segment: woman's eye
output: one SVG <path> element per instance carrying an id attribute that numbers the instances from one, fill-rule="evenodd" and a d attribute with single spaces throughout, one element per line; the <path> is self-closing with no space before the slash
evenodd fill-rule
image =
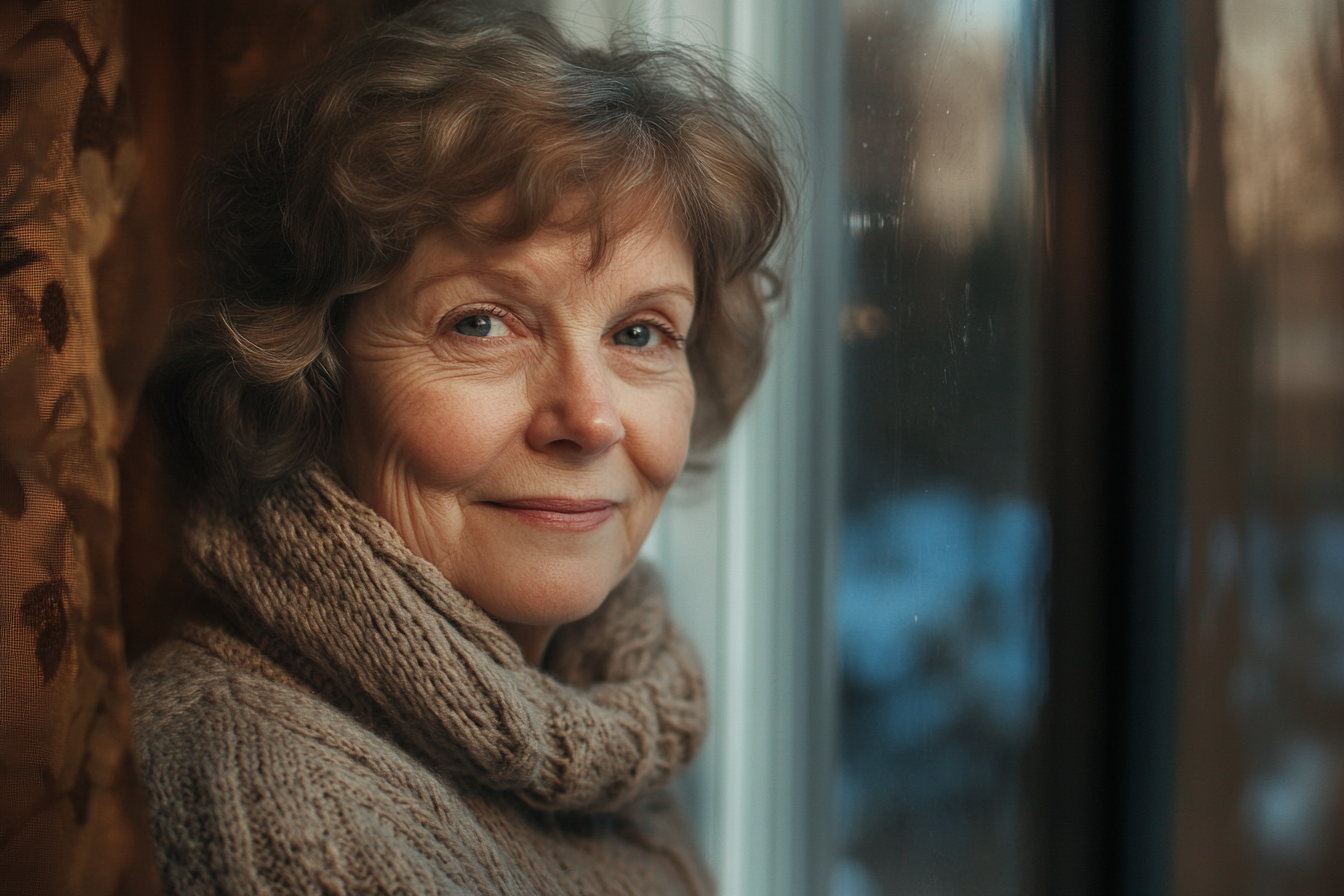
<path id="1" fill-rule="evenodd" d="M 492 315 L 483 314 L 465 316 L 454 325 L 454 331 L 461 335 L 479 338 L 489 338 L 503 336 L 507 332 L 507 328 L 501 319 Z"/>
<path id="2" fill-rule="evenodd" d="M 617 345 L 633 347 L 647 347 L 655 342 L 660 335 L 653 327 L 643 323 L 626 326 L 614 335 L 613 340 Z"/>

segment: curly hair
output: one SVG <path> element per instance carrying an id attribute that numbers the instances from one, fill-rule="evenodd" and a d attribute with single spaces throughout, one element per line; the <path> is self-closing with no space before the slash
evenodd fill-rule
<path id="1" fill-rule="evenodd" d="M 681 224 L 693 254 L 697 307 L 686 349 L 698 396 L 692 448 L 703 450 L 721 438 L 759 379 L 765 360 L 769 300 L 779 287 L 765 260 L 786 229 L 791 207 L 790 187 L 768 114 L 701 56 L 677 47 L 648 48 L 623 38 L 600 50 L 576 46 L 537 13 L 474 11 L 435 4 L 372 27 L 286 87 L 240 111 L 224 149 L 202 162 L 188 195 L 187 216 L 201 255 L 203 298 L 188 304 L 149 385 L 149 401 L 182 481 L 233 501 L 327 453 L 341 429 L 342 381 L 340 333 L 349 298 L 390 280 L 428 227 L 444 227 L 467 239 L 500 242 L 524 239 L 545 225 L 589 230 L 593 266 L 602 264 L 611 242 L 639 222 L 616 212 L 633 204 Z M 507 196 L 504 215 L 475 216 L 486 197 Z M 578 191 L 582 212 L 557 223 L 557 208 Z"/>

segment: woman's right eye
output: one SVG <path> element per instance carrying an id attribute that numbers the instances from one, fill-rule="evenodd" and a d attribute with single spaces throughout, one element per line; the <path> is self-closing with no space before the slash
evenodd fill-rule
<path id="1" fill-rule="evenodd" d="M 477 338 L 493 338 L 507 335 L 508 329 L 504 322 L 497 316 L 486 314 L 473 314 L 463 318 L 454 325 L 454 331 L 459 334 Z"/>

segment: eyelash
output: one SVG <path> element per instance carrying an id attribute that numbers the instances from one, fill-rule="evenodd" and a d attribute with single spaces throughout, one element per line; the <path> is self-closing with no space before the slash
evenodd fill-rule
<path id="1" fill-rule="evenodd" d="M 458 323 L 467 318 L 483 314 L 496 317 L 507 323 L 511 316 L 509 312 L 499 306 L 488 304 L 467 307 L 445 316 L 440 322 L 439 331 L 444 334 L 450 334 Z M 679 349 L 685 350 L 687 338 L 662 320 L 650 317 L 630 320 L 625 322 L 613 332 L 619 332 L 632 326 L 641 325 L 648 326 L 659 331 Z"/>
<path id="2" fill-rule="evenodd" d="M 498 306 L 486 303 L 463 308 L 444 316 L 441 320 L 439 326 L 439 332 L 444 335 L 451 334 L 458 323 L 470 317 L 485 315 L 498 318 L 508 326 L 508 322 L 512 316 L 509 312 Z"/>
<path id="3" fill-rule="evenodd" d="M 619 332 L 633 326 L 642 325 L 650 327 L 659 331 L 665 336 L 679 349 L 684 349 L 686 345 L 686 337 L 676 332 L 672 327 L 662 320 L 650 318 L 641 318 L 628 321 L 622 324 L 615 332 Z"/>

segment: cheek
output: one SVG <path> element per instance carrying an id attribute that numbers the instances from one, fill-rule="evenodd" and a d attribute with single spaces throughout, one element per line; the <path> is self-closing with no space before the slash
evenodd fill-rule
<path id="1" fill-rule="evenodd" d="M 647 482 L 657 490 L 664 491 L 670 487 L 681 472 L 686 460 L 695 405 L 694 389 L 688 374 L 685 383 L 679 383 L 676 387 L 638 396 L 626 421 L 628 450 Z"/>
<path id="2" fill-rule="evenodd" d="M 351 415 L 364 431 L 357 436 L 367 447 L 367 453 L 384 474 L 401 476 L 409 483 L 439 491 L 455 491 L 469 486 L 484 473 L 518 430 L 518 400 L 511 400 L 507 384 L 478 382 L 468 378 L 426 371 L 427 365 L 410 364 L 352 373 L 352 383 L 360 383 L 351 396 Z"/>
<path id="3" fill-rule="evenodd" d="M 399 421 L 406 470 L 417 483 L 438 490 L 454 490 L 464 487 L 488 468 L 492 459 L 498 454 L 502 433 L 496 431 L 499 420 L 488 415 L 473 413 L 480 404 L 463 400 L 449 387 L 424 396 Z"/>

